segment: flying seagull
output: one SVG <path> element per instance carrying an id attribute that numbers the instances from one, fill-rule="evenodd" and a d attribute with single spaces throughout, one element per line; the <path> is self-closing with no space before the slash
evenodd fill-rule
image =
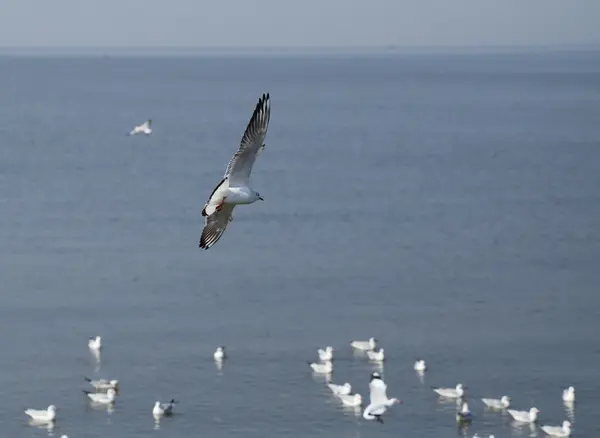
<path id="1" fill-rule="evenodd" d="M 142 134 L 149 135 L 153 132 L 152 131 L 151 127 L 152 121 L 150 118 L 149 120 L 147 120 L 142 124 L 134 127 L 129 133 L 130 137 L 131 135 Z"/>
<path id="2" fill-rule="evenodd" d="M 375 420 L 380 423 L 383 423 L 382 416 L 391 406 L 402 403 L 402 401 L 396 398 L 389 399 L 387 396 L 387 386 L 382 379 L 379 373 L 375 372 L 371 374 L 371 380 L 369 385 L 370 391 L 370 404 L 365 409 L 363 413 L 363 418 L 367 420 Z"/>
<path id="3" fill-rule="evenodd" d="M 205 225 L 202 231 L 199 246 L 203 249 L 208 249 L 216 243 L 222 236 L 228 224 L 232 219 L 232 211 L 236 205 L 250 204 L 263 199 L 260 194 L 249 187 L 249 177 L 258 152 L 263 149 L 270 118 L 270 97 L 268 93 L 262 95 L 256 106 L 242 138 L 239 149 L 230 160 L 223 178 L 217 185 L 211 194 L 202 211 L 202 215 L 205 219 Z"/>

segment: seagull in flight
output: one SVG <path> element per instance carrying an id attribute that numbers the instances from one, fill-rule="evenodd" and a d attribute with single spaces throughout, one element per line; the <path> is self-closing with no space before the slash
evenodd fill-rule
<path id="1" fill-rule="evenodd" d="M 270 97 L 268 93 L 262 95 L 256 106 L 242 138 L 239 149 L 230 160 L 224 175 L 211 194 L 202 211 L 202 215 L 205 219 L 205 225 L 202 231 L 199 245 L 200 249 L 209 249 L 221 238 L 228 224 L 232 219 L 232 211 L 236 205 L 250 204 L 263 199 L 260 194 L 249 187 L 249 177 L 258 152 L 263 149 L 270 118 Z"/>
<path id="2" fill-rule="evenodd" d="M 142 124 L 134 127 L 129 133 L 130 137 L 132 135 L 141 134 L 150 135 L 152 132 L 151 126 L 152 124 L 152 120 L 150 119 L 148 120 L 147 120 Z"/>
<path id="3" fill-rule="evenodd" d="M 363 413 L 363 418 L 367 420 L 376 420 L 377 422 L 384 423 L 381 417 L 387 410 L 387 409 L 395 404 L 399 404 L 403 402 L 397 398 L 388 399 L 387 394 L 387 386 L 382 379 L 380 373 L 374 372 L 371 376 L 371 380 L 369 385 L 370 391 L 370 404 L 365 409 Z"/>

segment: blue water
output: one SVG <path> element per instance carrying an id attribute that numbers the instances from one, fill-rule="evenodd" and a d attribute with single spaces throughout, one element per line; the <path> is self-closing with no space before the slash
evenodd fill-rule
<path id="1" fill-rule="evenodd" d="M 600 52 L 503 54 L 352 56 L 136 58 L 0 57 L 0 69 L 0 411 L 3 437 L 43 437 L 49 432 L 28 425 L 22 409 L 59 406 L 55 436 L 136 438 L 141 437 L 438 437 L 494 433 L 496 438 L 544 436 L 538 428 L 515 428 L 506 414 L 484 412 L 479 397 L 511 396 L 514 409 L 540 408 L 540 423 L 557 425 L 573 414 L 574 437 L 598 436 L 600 297 Z M 263 91 L 272 93 L 272 116 L 265 150 L 256 161 L 251 181 L 266 201 L 238 208 L 223 238 L 209 251 L 198 250 L 202 207 L 235 151 L 255 103 Z M 306 364 L 325 344 L 336 347 L 333 381 L 350 383 L 367 399 L 369 375 L 376 367 L 351 352 L 348 341 L 377 336 L 388 357 L 382 370 L 391 395 L 405 400 L 386 415 L 384 425 L 358 419 L 331 397 L 322 377 L 312 376 Z M 84 376 L 118 378 L 122 388 L 113 412 L 91 409 L 83 396 Z M 439 403 L 429 386 L 452 386 L 466 383 L 474 421 L 467 431 L 456 431 L 455 404 Z M 155 400 L 180 399 L 176 415 L 155 424 L 150 412 Z M 129 137 L 123 134 L 149 117 L 155 121 L 151 137 Z M 105 346 L 99 365 L 87 349 L 87 337 L 102 334 Z M 576 411 L 567 413 L 560 398 L 563 386 L 576 386 Z M 422 384 L 412 369 L 413 360 L 422 355 L 430 366 Z M 211 352 L 222 343 L 231 356 L 219 372 Z"/>

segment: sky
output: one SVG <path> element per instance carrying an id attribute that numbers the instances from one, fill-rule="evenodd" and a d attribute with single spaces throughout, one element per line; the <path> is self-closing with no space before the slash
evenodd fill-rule
<path id="1" fill-rule="evenodd" d="M 547 46 L 600 45 L 600 0 L 208 0 L 0 0 L 0 47 L 253 47 L 276 46 L 283 47 L 396 46 L 417 47 L 454 46 L 463 47 L 500 46 Z"/>

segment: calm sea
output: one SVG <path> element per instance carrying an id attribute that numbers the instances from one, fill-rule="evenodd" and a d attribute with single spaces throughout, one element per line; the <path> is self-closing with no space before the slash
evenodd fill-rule
<path id="1" fill-rule="evenodd" d="M 496 438 L 544 436 L 540 429 L 514 426 L 507 414 L 485 412 L 479 398 L 511 396 L 514 409 L 540 408 L 540 423 L 557 425 L 571 418 L 576 438 L 600 436 L 597 412 L 600 396 L 600 51 L 453 55 L 189 57 L 0 57 L 0 423 L 4 437 L 44 437 L 49 431 L 28 426 L 22 409 L 59 406 L 55 436 L 86 437 L 322 437 L 326 438 L 443 437 L 495 434 Z M 251 183 L 266 201 L 235 209 L 234 219 L 222 239 L 209 251 L 198 250 L 202 206 L 234 153 L 257 99 L 264 91 L 272 94 L 272 116 L 265 149 L 255 164 Z M 365 421 L 340 407 L 320 378 L 310 373 L 305 361 L 315 359 L 317 347 L 335 346 L 334 382 L 349 382 L 368 400 L 369 374 L 379 368 L 351 352 L 349 341 L 377 336 L 388 357 L 382 369 L 390 394 L 405 400 L 385 416 L 385 425 Z M 475 418 L 467 432 L 456 430 L 454 403 L 439 403 L 429 386 L 454 386 L 459 382 L 469 386 L 468 399 Z M 122 391 L 112 412 L 90 408 L 81 389 L 87 389 L 84 376 L 120 379 Z M 155 400 L 178 399 L 177 415 L 155 424 L 150 412 Z M 152 137 L 129 137 L 124 134 L 149 117 L 155 123 Z M 105 347 L 98 364 L 87 348 L 87 337 L 102 334 Z M 572 384 L 578 394 L 574 412 L 564 408 L 560 392 Z M 211 357 L 217 345 L 226 345 L 230 358 L 219 371 Z M 422 383 L 411 368 L 416 357 L 426 358 L 430 368 Z"/>

